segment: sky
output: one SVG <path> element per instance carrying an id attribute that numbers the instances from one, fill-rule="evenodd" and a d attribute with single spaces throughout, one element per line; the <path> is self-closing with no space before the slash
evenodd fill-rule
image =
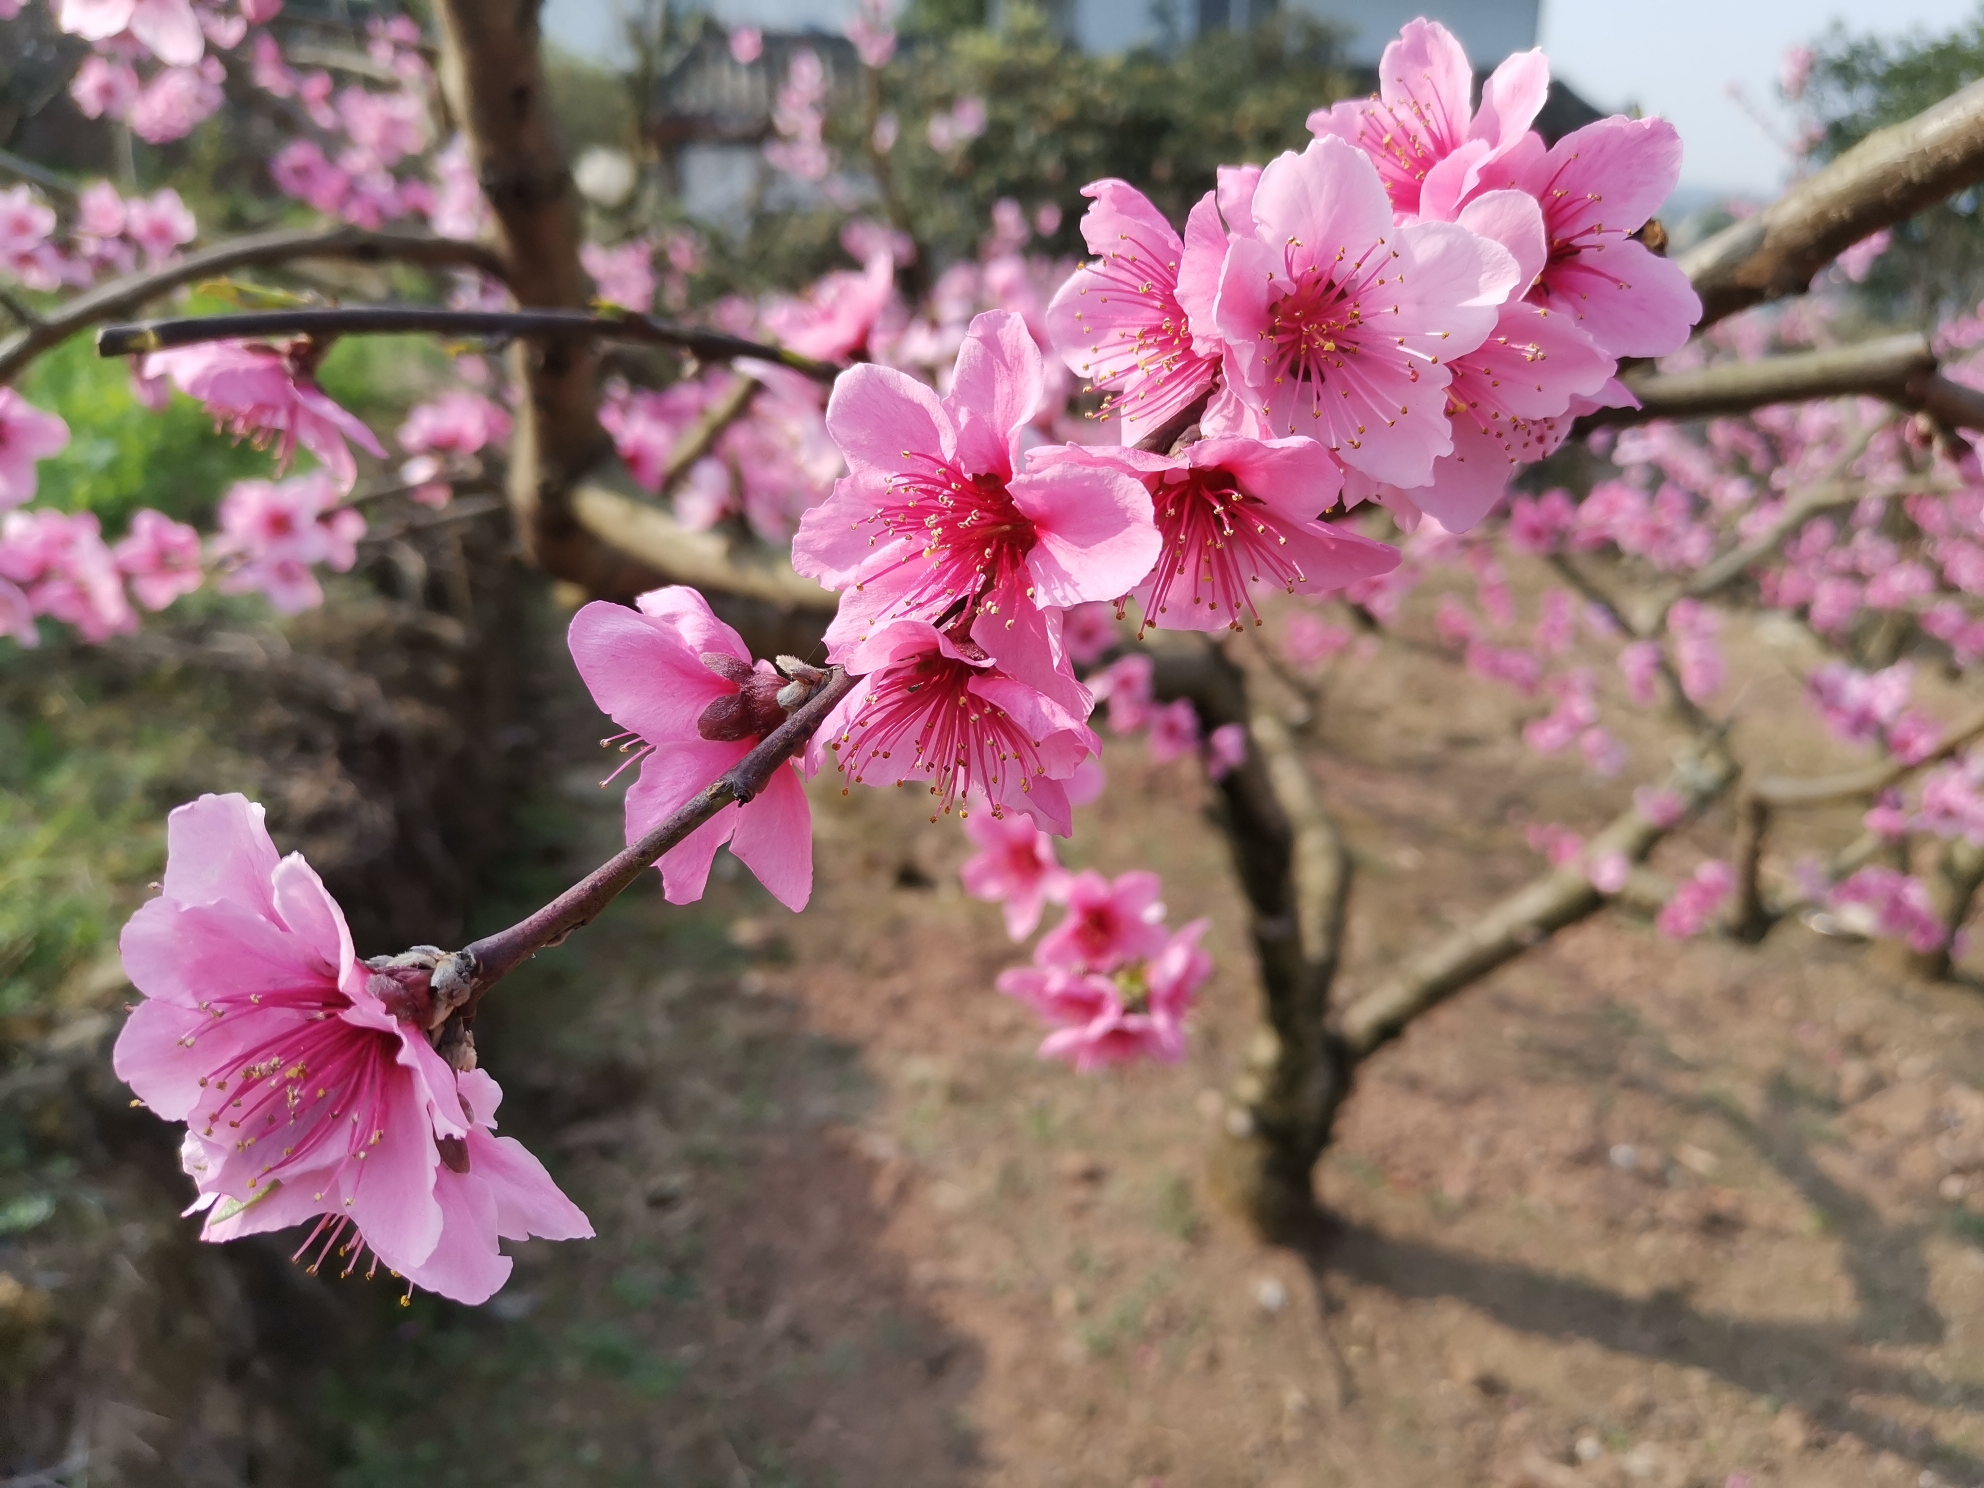
<path id="1" fill-rule="evenodd" d="M 1631 104 L 1672 120 L 1684 139 L 1683 188 L 1770 196 L 1783 182 L 1783 147 L 1727 93 L 1734 82 L 1785 137 L 1793 126 L 1776 90 L 1780 64 L 1787 48 L 1821 34 L 1837 21 L 1856 34 L 1900 35 L 1914 29 L 1946 33 L 1978 10 L 1975 0 L 1660 0 L 1543 0 L 1539 42 L 1551 59 L 1553 70 L 1596 106 L 1610 110 Z"/>
<path id="2" fill-rule="evenodd" d="M 1816 38 L 1837 21 L 1856 33 L 1946 32 L 1977 11 L 1979 0 L 1543 0 L 1539 42 L 1552 59 L 1553 70 L 1595 105 L 1608 110 L 1634 105 L 1673 120 L 1686 142 L 1681 187 L 1699 193 L 1773 195 L 1783 181 L 1785 156 L 1781 142 L 1794 128 L 1776 90 L 1781 62 L 1787 47 Z M 548 0 L 544 14 L 550 34 L 575 50 L 598 56 L 614 44 L 616 0 Z M 713 7 L 728 21 L 775 25 L 798 18 L 827 23 L 852 8 L 852 0 L 723 0 Z M 1777 132 L 1778 139 L 1728 94 L 1734 83 Z M 1106 0 L 1131 7 L 1141 0 Z"/>

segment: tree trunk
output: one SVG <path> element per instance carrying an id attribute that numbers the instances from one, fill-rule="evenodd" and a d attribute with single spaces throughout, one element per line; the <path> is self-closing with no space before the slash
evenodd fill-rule
<path id="1" fill-rule="evenodd" d="M 1264 1020 L 1252 1040 L 1224 1112 L 1223 1135 L 1212 1172 L 1214 1191 L 1269 1237 L 1297 1231 L 1316 1216 L 1312 1169 L 1328 1141 L 1335 1112 L 1350 1088 L 1351 1064 L 1344 1041 L 1328 1026 L 1328 997 L 1337 967 L 1350 876 L 1348 857 L 1316 798 L 1306 766 L 1279 716 L 1249 700 L 1245 674 L 1215 646 L 1153 649 L 1157 695 L 1191 698 L 1205 730 L 1240 722 L 1249 732 L 1248 758 L 1220 782 L 1215 817 L 1227 838 L 1248 907 L 1262 990 Z"/>

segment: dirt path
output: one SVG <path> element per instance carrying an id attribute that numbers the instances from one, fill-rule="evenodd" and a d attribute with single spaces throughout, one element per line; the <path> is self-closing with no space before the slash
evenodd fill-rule
<path id="1" fill-rule="evenodd" d="M 527 1247 L 510 1290 L 494 1309 L 379 1308 L 396 1341 L 330 1402 L 352 1483 L 1024 1484 L 1781 1485 L 1984 1483 L 1984 1000 L 1907 982 L 1876 955 L 1792 928 L 1760 952 L 1711 942 L 1677 947 L 1621 916 L 1581 926 L 1428 1019 L 1369 1069 L 1319 1179 L 1337 1223 L 1306 1252 L 1262 1247 L 1204 1200 L 1207 1092 L 1230 1078 L 1253 1018 L 1241 916 L 1188 766 L 1154 767 L 1134 744 L 1110 746 L 1111 789 L 1078 827 L 1077 863 L 1162 871 L 1174 922 L 1210 913 L 1218 969 L 1185 1064 L 1084 1079 L 1035 1059 L 1032 1017 L 990 986 L 1021 953 L 955 883 L 965 843 L 907 792 L 816 792 L 821 886 L 796 920 L 734 873 L 685 911 L 642 889 L 499 996 L 485 1047 L 511 1094 L 510 1127 L 545 1152 L 602 1231 L 593 1245 Z M 1546 800 L 1550 817 L 1589 826 L 1623 787 L 1562 780 L 1514 743 L 1511 707 L 1429 659 L 1346 680 L 1316 767 L 1359 852 L 1352 980 L 1535 869 L 1512 811 Z M 519 903 L 613 840 L 618 809 L 579 717 L 570 771 L 543 803 L 551 849 L 512 886 Z M 1394 747 L 1381 762 L 1359 752 L 1380 719 Z M 590 842 L 565 836 L 575 808 Z"/>

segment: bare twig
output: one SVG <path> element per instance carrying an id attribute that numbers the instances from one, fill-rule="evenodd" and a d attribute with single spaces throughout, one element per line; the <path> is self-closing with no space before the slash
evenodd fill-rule
<path id="1" fill-rule="evenodd" d="M 1689 252 L 1679 262 L 1703 299 L 1703 327 L 1759 301 L 1804 292 L 1814 275 L 1846 248 L 1984 179 L 1984 81 L 1968 86 L 1910 120 L 1876 132 L 1754 216 L 1732 225 Z"/>
<path id="2" fill-rule="evenodd" d="M 739 374 L 732 387 L 710 405 L 671 448 L 662 470 L 659 494 L 664 497 L 670 494 L 690 468 L 707 455 L 725 430 L 745 415 L 764 385 L 756 379 Z"/>
<path id="3" fill-rule="evenodd" d="M 1473 924 L 1437 942 L 1346 1008 L 1338 1025 L 1352 1058 L 1360 1061 L 1402 1031 L 1414 1019 L 1558 931 L 1591 915 L 1606 902 L 1580 862 L 1550 870 L 1493 907 Z M 1722 795 L 1737 778 L 1737 765 L 1721 747 L 1713 747 L 1675 772 L 1668 785 L 1682 796 L 1691 815 Z M 1585 862 L 1616 851 L 1637 864 L 1671 831 L 1631 807 L 1593 837 L 1586 848 Z"/>
<path id="4" fill-rule="evenodd" d="M 538 911 L 506 929 L 477 940 L 448 958 L 455 984 L 468 990 L 462 1012 L 466 1015 L 497 981 L 542 949 L 554 945 L 588 923 L 656 861 L 730 803 L 747 804 L 766 789 L 778 771 L 811 738 L 839 702 L 852 690 L 858 679 L 835 667 L 809 697 L 741 760 L 656 827 Z"/>
<path id="5" fill-rule="evenodd" d="M 604 315 L 578 310 L 473 311 L 424 306 L 354 305 L 331 308 L 294 308 L 174 319 L 106 326 L 98 335 L 98 350 L 102 356 L 125 356 L 208 342 L 302 336 L 325 338 L 348 335 L 429 334 L 445 337 L 545 341 L 621 341 L 675 347 L 708 362 L 748 358 L 777 364 L 830 383 L 843 368 L 763 343 L 638 315 Z"/>
<path id="6" fill-rule="evenodd" d="M 307 259 L 338 259 L 364 263 L 401 262 L 436 268 L 465 268 L 500 278 L 508 272 L 502 259 L 486 245 L 413 233 L 369 232 L 349 226 L 322 231 L 279 231 L 246 237 L 203 250 L 161 267 L 120 277 L 52 309 L 39 323 L 0 340 L 0 386 L 11 382 L 35 357 L 84 329 L 128 316 L 175 290 L 243 268 L 267 268 Z"/>

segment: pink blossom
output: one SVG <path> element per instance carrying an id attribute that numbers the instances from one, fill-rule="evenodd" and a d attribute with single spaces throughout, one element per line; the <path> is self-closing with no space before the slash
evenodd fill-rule
<path id="1" fill-rule="evenodd" d="M 1072 371 L 1108 394 L 1102 416 L 1120 415 L 1126 445 L 1165 424 L 1210 390 L 1219 368 L 1220 346 L 1210 313 L 1226 239 L 1211 192 L 1191 211 L 1183 240 L 1143 194 L 1121 180 L 1091 182 L 1082 192 L 1094 201 L 1082 220 L 1083 236 L 1096 257 L 1063 282 L 1047 309 L 1047 325 L 1057 350 Z M 1181 303 L 1181 293 L 1192 295 L 1199 306 L 1196 324 Z"/>
<path id="2" fill-rule="evenodd" d="M 1302 437 L 1267 441 L 1216 435 L 1196 442 L 1177 455 L 1164 456 L 1125 446 L 1068 446 L 1034 456 L 1035 470 L 1073 465 L 1119 469 L 1141 480 L 1150 494 L 1161 545 L 1161 559 L 1132 591 L 1143 611 L 1145 627 L 1188 630 L 1240 629 L 1243 616 L 1261 624 L 1254 591 L 1272 586 L 1295 595 L 1328 592 L 1390 571 L 1399 562 L 1396 550 L 1340 527 L 1313 520 L 1313 513 L 1334 501 L 1342 473 L 1320 444 Z"/>
<path id="3" fill-rule="evenodd" d="M 1110 729 L 1117 734 L 1131 734 L 1150 721 L 1155 710 L 1152 687 L 1154 660 L 1146 654 L 1134 652 L 1122 657 L 1089 680 L 1095 702 L 1108 704 Z"/>
<path id="4" fill-rule="evenodd" d="M 67 424 L 58 416 L 33 407 L 12 388 L 0 386 L 0 510 L 22 505 L 34 498 L 38 484 L 37 464 L 66 448 L 71 438 Z"/>
<path id="5" fill-rule="evenodd" d="M 189 0 L 57 0 L 56 23 L 60 30 L 93 41 L 106 41 L 127 33 L 164 63 L 174 67 L 184 67 L 202 60 L 205 43 L 197 14 Z"/>
<path id="6" fill-rule="evenodd" d="M 1961 763 L 1944 765 L 1927 773 L 1923 778 L 1919 814 L 1911 824 L 1945 838 L 1962 837 L 1974 842 L 1984 842 L 1984 795 L 1980 795 L 1978 760 L 1974 757 Z"/>
<path id="7" fill-rule="evenodd" d="M 652 265 L 654 245 L 645 239 L 636 239 L 609 249 L 590 241 L 581 246 L 580 257 L 586 273 L 594 280 L 600 301 L 639 314 L 646 314 L 652 309 L 655 291 L 655 281 Z"/>
<path id="8" fill-rule="evenodd" d="M 971 94 L 957 99 L 951 109 L 933 114 L 928 122 L 926 131 L 929 147 L 941 154 L 947 154 L 983 134 L 988 122 L 987 110 L 983 99 Z"/>
<path id="9" fill-rule="evenodd" d="M 241 16 L 252 26 L 261 26 L 274 19 L 283 9 L 284 0 L 238 0 Z"/>
<path id="10" fill-rule="evenodd" d="M 1304 671 L 1312 671 L 1340 653 L 1350 642 L 1351 634 L 1347 627 L 1337 624 L 1329 624 L 1304 610 L 1287 618 L 1282 627 L 1281 648 L 1283 658 L 1292 666 Z"/>
<path id="11" fill-rule="evenodd" d="M 1811 48 L 1801 45 L 1795 45 L 1786 49 L 1781 64 L 1779 87 L 1786 100 L 1796 103 L 1803 98 L 1816 58 Z"/>
<path id="12" fill-rule="evenodd" d="M 222 499 L 218 513 L 220 531 L 214 555 L 233 564 L 219 585 L 225 593 L 261 592 L 280 613 L 293 614 L 321 605 L 324 596 L 312 568 L 319 563 L 347 572 L 356 560 L 356 540 L 365 533 L 365 520 L 356 510 L 340 506 L 340 490 L 328 474 L 319 470 L 278 482 L 252 480 L 237 482 Z"/>
<path id="13" fill-rule="evenodd" d="M 1339 137 L 1365 152 L 1377 167 L 1395 209 L 1402 215 L 1452 216 L 1438 207 L 1457 208 L 1485 171 L 1522 144 L 1548 93 L 1548 62 L 1538 50 L 1511 55 L 1485 83 L 1479 114 L 1471 108 L 1473 72 L 1459 42 L 1439 23 L 1418 18 L 1407 23 L 1398 38 L 1387 45 L 1379 66 L 1380 94 L 1311 113 L 1307 124 L 1313 135 Z"/>
<path id="14" fill-rule="evenodd" d="M 1215 317 L 1224 340 L 1224 386 L 1206 413 L 1210 432 L 1301 435 L 1318 439 L 1347 465 L 1378 481 L 1408 488 L 1428 483 L 1435 460 L 1454 451 L 1444 403 L 1452 360 L 1476 349 L 1495 327 L 1501 302 L 1517 284 L 1517 265 L 1505 248 L 1453 223 L 1419 222 L 1393 228 L 1390 204 L 1375 169 L 1360 151 L 1334 137 L 1315 140 L 1302 154 L 1286 153 L 1264 168 L 1251 202 L 1252 221 L 1244 233 L 1237 224 L 1220 275 Z"/>
<path id="15" fill-rule="evenodd" d="M 1728 863 L 1710 859 L 1698 865 L 1691 877 L 1680 885 L 1662 908 L 1656 919 L 1656 927 L 1660 933 L 1674 939 L 1687 939 L 1701 934 L 1711 923 L 1716 913 L 1735 885 L 1735 873 Z"/>
<path id="16" fill-rule="evenodd" d="M 349 86 L 337 94 L 337 113 L 354 153 L 354 164 L 362 162 L 363 168 L 390 170 L 405 158 L 424 149 L 429 142 L 428 111 L 424 100 L 411 90 L 379 92 Z"/>
<path id="17" fill-rule="evenodd" d="M 479 234 L 488 215 L 488 209 L 475 168 L 469 157 L 465 141 L 458 135 L 432 160 L 437 186 L 428 215 L 431 228 L 439 236 L 470 241 Z"/>
<path id="18" fill-rule="evenodd" d="M 431 1047 L 411 989 L 357 959 L 340 908 L 299 854 L 279 859 L 256 806 L 239 796 L 207 796 L 170 814 L 164 889 L 126 925 L 120 945 L 126 973 L 144 997 L 120 1033 L 112 1059 L 117 1073 L 158 1116 L 189 1125 L 182 1155 L 207 1215 L 202 1238 L 223 1241 L 316 1220 L 298 1256 L 322 1241 L 312 1272 L 336 1250 L 349 1275 L 371 1250 L 374 1263 L 458 1301 L 481 1302 L 502 1285 L 510 1265 L 496 1254 L 496 1235 L 590 1236 L 590 1225 L 518 1143 L 481 1132 L 499 1097 L 487 1074 L 458 1076 Z"/>
<path id="19" fill-rule="evenodd" d="M 455 389 L 412 409 L 395 436 L 403 449 L 414 454 L 434 452 L 467 456 L 476 454 L 489 444 L 502 442 L 510 436 L 511 420 L 506 410 L 481 394 Z"/>
<path id="20" fill-rule="evenodd" d="M 897 34 L 891 22 L 887 0 L 863 0 L 854 17 L 846 25 L 846 34 L 853 43 L 864 66 L 873 69 L 883 68 L 894 55 L 897 43 Z"/>
<path id="21" fill-rule="evenodd" d="M 833 272 L 821 277 L 804 300 L 781 300 L 766 308 L 766 325 L 782 345 L 803 355 L 837 362 L 867 350 L 871 333 L 894 297 L 894 256 L 887 248 L 871 254 L 862 273 Z"/>
<path id="22" fill-rule="evenodd" d="M 1902 714 L 1889 728 L 1886 741 L 1889 755 L 1899 762 L 1906 764 L 1918 763 L 1931 755 L 1942 741 L 1942 727 L 1934 717 L 1918 710 L 1910 709 Z"/>
<path id="23" fill-rule="evenodd" d="M 33 613 L 43 614 L 76 628 L 85 641 L 99 644 L 115 634 L 133 632 L 137 627 L 115 560 L 101 538 L 99 521 L 93 512 L 69 514 L 47 509 L 8 512 L 0 524 L 0 577 L 23 591 Z M 12 625 L 19 639 L 23 628 L 17 614 Z"/>
<path id="24" fill-rule="evenodd" d="M 55 228 L 56 218 L 54 210 L 35 198 L 30 187 L 24 184 L 0 192 L 0 260 L 19 260 L 45 244 Z"/>
<path id="25" fill-rule="evenodd" d="M 1686 800 L 1671 788 L 1642 786 L 1635 789 L 1633 799 L 1636 810 L 1652 825 L 1664 830 L 1676 826 L 1686 812 Z"/>
<path id="26" fill-rule="evenodd" d="M 1108 974 L 1131 963 L 1157 956 L 1166 946 L 1161 882 L 1157 874 L 1140 870 L 1123 873 L 1112 881 L 1091 868 L 1073 876 L 1065 885 L 1067 911 L 1062 921 L 1042 938 L 1034 959 L 1039 966 Z"/>
<path id="27" fill-rule="evenodd" d="M 1890 232 L 1882 229 L 1852 245 L 1838 256 L 1837 265 L 1842 275 L 1853 284 L 1864 282 L 1877 259 L 1885 253 L 1890 244 Z"/>
<path id="28" fill-rule="evenodd" d="M 1832 890 L 1826 905 L 1856 932 L 1905 940 L 1918 954 L 1932 952 L 1944 944 L 1948 935 L 1937 917 L 1929 890 L 1921 881 L 1891 868 L 1875 865 L 1862 868 Z"/>
<path id="29" fill-rule="evenodd" d="M 353 183 L 349 173 L 329 162 L 316 142 L 302 139 L 292 141 L 276 152 L 270 163 L 271 176 L 278 188 L 285 194 L 327 214 L 339 213 L 350 193 Z"/>
<path id="30" fill-rule="evenodd" d="M 346 492 L 356 483 L 357 466 L 345 442 L 348 438 L 376 457 L 386 453 L 367 426 L 328 398 L 294 356 L 272 347 L 233 342 L 215 342 L 150 354 L 145 360 L 145 376 L 169 376 L 180 391 L 205 404 L 219 425 L 238 437 L 273 445 L 279 470 L 286 469 L 299 445 L 317 457 Z"/>
<path id="31" fill-rule="evenodd" d="M 1027 1002 L 1056 1027 L 1039 1048 L 1042 1057 L 1064 1059 L 1082 1073 L 1145 1056 L 1173 1063 L 1184 1056 L 1183 1019 L 1212 968 L 1211 957 L 1197 944 L 1210 922 L 1199 919 L 1172 935 L 1154 958 L 1129 964 L 1110 975 L 1041 965 L 1007 970 L 998 979 L 999 990 Z"/>
<path id="32" fill-rule="evenodd" d="M 1497 505 L 1518 467 L 1550 455 L 1570 432 L 1569 410 L 1574 399 L 1596 395 L 1612 377 L 1617 364 L 1566 316 L 1517 297 L 1501 305 L 1493 332 L 1476 349 L 1449 359 L 1452 380 L 1448 391 L 1452 452 L 1436 461 L 1430 485 L 1409 492 L 1409 503 L 1455 533 L 1470 530 Z M 1458 223 L 1507 249 L 1517 264 L 1520 284 L 1533 283 L 1549 261 L 1542 214 L 1537 202 L 1519 191 L 1494 191 L 1478 197 L 1459 213 Z"/>
<path id="33" fill-rule="evenodd" d="M 600 708 L 628 731 L 622 749 L 641 765 L 639 777 L 626 793 L 625 840 L 634 843 L 748 754 L 787 714 L 779 698 L 789 684 L 767 661 L 754 664 L 743 642 L 694 589 L 675 585 L 640 595 L 636 609 L 600 601 L 585 605 L 573 619 L 567 638 L 576 666 Z M 701 899 L 716 850 L 725 843 L 779 901 L 797 912 L 809 899 L 813 876 L 810 812 L 797 770 L 780 769 L 763 792 L 733 812 L 726 808 L 659 860 L 667 902 L 681 904 Z"/>
<path id="34" fill-rule="evenodd" d="M 0 576 L 0 635 L 9 636 L 25 650 L 39 647 L 40 637 L 35 621 L 35 612 L 32 602 L 26 592 L 11 580 Z"/>
<path id="35" fill-rule="evenodd" d="M 1924 564 L 1910 561 L 1900 561 L 1882 566 L 1866 587 L 1864 601 L 1868 607 L 1883 610 L 1907 609 L 1916 601 L 1934 593 L 1938 587 L 1935 576 Z"/>
<path id="36" fill-rule="evenodd" d="M 1244 724 L 1228 723 L 1213 729 L 1206 739 L 1206 767 L 1209 778 L 1216 782 L 1222 780 L 1235 769 L 1244 765 L 1248 751 L 1248 736 Z"/>
<path id="37" fill-rule="evenodd" d="M 1537 199 L 1543 210 L 1549 243 L 1549 258 L 1526 298 L 1566 316 L 1613 357 L 1662 356 L 1682 346 L 1701 314 L 1700 300 L 1680 267 L 1631 238 L 1666 200 L 1678 177 L 1682 146 L 1673 125 L 1659 118 L 1630 119 L 1614 116 L 1577 129 L 1515 172 L 1515 185 Z"/>
<path id="38" fill-rule="evenodd" d="M 843 596 L 827 637 L 832 658 L 862 671 L 861 646 L 885 626 L 901 618 L 932 622 L 962 611 L 958 624 L 1009 677 L 1084 713 L 1088 703 L 1070 672 L 1060 640 L 1060 608 L 1123 595 L 1148 572 L 1159 548 L 1150 499 L 1141 483 L 1119 472 L 1064 463 L 1016 474 L 1023 433 L 1042 397 L 1042 357 L 1018 315 L 993 311 L 976 317 L 961 347 L 950 392 L 944 399 L 904 373 L 867 363 L 840 376 L 827 407 L 827 427 L 850 467 L 829 498 L 805 513 L 793 544 L 793 566 Z"/>
<path id="39" fill-rule="evenodd" d="M 1682 691 L 1691 702 L 1703 703 L 1720 691 L 1724 682 L 1724 666 L 1717 636 L 1720 626 L 1720 615 L 1697 600 L 1682 599 L 1675 602 L 1668 614 L 1668 628 L 1674 639 L 1676 667 Z"/>
<path id="40" fill-rule="evenodd" d="M 729 50 L 734 60 L 741 65 L 748 66 L 759 59 L 763 50 L 763 37 L 760 28 L 753 26 L 739 26 L 730 31 L 728 39 Z"/>
<path id="41" fill-rule="evenodd" d="M 69 91 L 79 110 L 85 117 L 93 119 L 103 117 L 120 120 L 126 117 L 140 94 L 141 84 L 136 72 L 128 63 L 93 54 L 83 60 L 71 81 Z"/>
<path id="42" fill-rule="evenodd" d="M 1869 743 L 1875 741 L 1902 716 L 1912 692 L 1913 666 L 1905 661 L 1871 674 L 1857 670 L 1842 662 L 1829 662 L 1815 669 L 1807 678 L 1807 697 L 1834 736 L 1850 743 Z"/>
<path id="43" fill-rule="evenodd" d="M 1063 644 L 1068 657 L 1075 665 L 1086 667 L 1096 662 L 1121 639 L 1114 608 L 1106 602 L 1091 602 L 1070 607 L 1063 615 Z"/>
<path id="44" fill-rule="evenodd" d="M 1526 841 L 1531 850 L 1543 854 L 1553 867 L 1564 867 L 1577 861 L 1583 855 L 1584 843 L 1582 836 L 1559 824 L 1551 823 L 1530 824 L 1525 833 Z"/>
<path id="45" fill-rule="evenodd" d="M 1508 526 L 1511 546 L 1520 552 L 1536 555 L 1546 555 L 1557 550 L 1566 534 L 1577 524 L 1577 511 L 1563 490 L 1553 490 L 1538 499 L 1520 495 L 1512 501 Z"/>
<path id="46" fill-rule="evenodd" d="M 197 235 L 197 223 L 175 189 L 165 188 L 149 198 L 133 198 L 124 204 L 124 231 L 142 249 L 151 263 L 159 263 L 174 256 L 178 248 L 193 241 Z"/>
<path id="47" fill-rule="evenodd" d="M 1563 750 L 1597 722 L 1598 712 L 1590 672 L 1579 668 L 1552 684 L 1559 699 L 1551 714 L 1527 724 L 1522 731 L 1525 743 L 1540 753 L 1551 754 Z"/>
<path id="48" fill-rule="evenodd" d="M 120 571 L 130 580 L 132 589 L 145 608 L 156 611 L 165 609 L 178 598 L 199 588 L 204 579 L 199 536 L 192 527 L 171 519 L 152 509 L 142 509 L 133 516 L 128 533 L 112 550 Z"/>
<path id="49" fill-rule="evenodd" d="M 96 181 L 79 192 L 75 228 L 78 233 L 99 240 L 119 238 L 126 231 L 127 207 L 114 186 L 109 181 Z"/>
<path id="50" fill-rule="evenodd" d="M 226 100 L 220 84 L 224 74 L 218 61 L 208 56 L 195 66 L 174 66 L 162 70 L 146 85 L 129 111 L 128 122 L 133 132 L 149 143 L 158 144 L 180 139 L 221 108 Z"/>
<path id="51" fill-rule="evenodd" d="M 1007 930 L 1013 941 L 1025 940 L 1037 927 L 1047 902 L 1063 903 L 1068 875 L 1057 862 L 1051 838 L 1025 813 L 1001 815 L 985 811 L 965 814 L 963 830 L 980 850 L 962 865 L 960 873 L 964 889 L 970 896 L 988 902 L 1002 903 Z"/>
<path id="52" fill-rule="evenodd" d="M 1602 894 L 1609 896 L 1616 895 L 1626 886 L 1631 874 L 1631 863 L 1624 852 L 1612 850 L 1595 855 L 1586 865 L 1586 875 L 1590 884 Z"/>
<path id="53" fill-rule="evenodd" d="M 974 642 L 958 633 L 944 634 L 917 620 L 889 624 L 864 645 L 863 681 L 830 716 L 809 747 L 808 762 L 816 767 L 830 751 L 849 782 L 900 785 L 912 779 L 926 780 L 935 805 L 931 819 L 982 796 L 995 816 L 1021 810 L 1060 837 L 1071 833 L 1071 807 L 1066 786 L 1084 756 L 1097 750 L 1099 743 L 1078 714 L 1004 670 Z"/>
<path id="54" fill-rule="evenodd" d="M 1156 708 L 1150 715 L 1149 749 L 1153 760 L 1162 764 L 1198 751 L 1200 744 L 1200 726 L 1196 712 L 1190 700 L 1181 698 Z"/>

